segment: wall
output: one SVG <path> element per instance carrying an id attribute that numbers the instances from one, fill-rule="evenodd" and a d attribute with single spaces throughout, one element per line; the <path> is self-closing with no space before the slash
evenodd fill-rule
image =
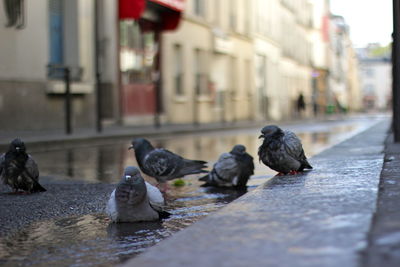
<path id="1" fill-rule="evenodd" d="M 47 78 L 47 65 L 49 61 L 48 6 L 48 0 L 39 0 L 35 1 L 25 1 L 26 9 L 26 25 L 23 29 L 5 28 L 6 20 L 4 9 L 4 2 L 0 2 L 0 35 L 2 39 L 0 43 L 0 87 L 0 119 L 3 130 L 8 131 L 17 130 L 60 129 L 64 127 L 64 105 L 63 96 L 55 91 L 64 90 L 64 84 L 60 82 L 50 82 Z M 73 127 L 91 127 L 94 121 L 93 116 L 94 107 L 93 86 L 93 50 L 91 46 L 93 28 L 91 23 L 93 16 L 91 12 L 93 0 L 77 1 L 79 22 L 79 30 L 77 34 L 79 42 L 79 57 L 80 63 L 83 68 L 83 78 L 81 82 L 72 84 L 72 90 L 80 93 L 73 96 Z"/>

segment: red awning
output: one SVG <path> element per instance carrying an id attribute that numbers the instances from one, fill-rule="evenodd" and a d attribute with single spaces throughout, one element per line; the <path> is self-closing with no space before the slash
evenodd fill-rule
<path id="1" fill-rule="evenodd" d="M 147 0 L 147 1 L 164 8 L 157 11 L 160 12 L 161 21 L 160 23 L 163 30 L 172 30 L 176 29 L 180 21 L 181 13 L 184 9 L 184 0 Z M 146 7 L 146 0 L 119 0 L 119 19 L 139 19 Z M 166 11 L 160 11 L 164 9 Z"/>
<path id="2" fill-rule="evenodd" d="M 147 1 L 153 2 L 168 8 L 178 12 L 182 12 L 184 9 L 184 0 L 149 0 Z"/>
<path id="3" fill-rule="evenodd" d="M 119 19 L 139 19 L 146 6 L 145 0 L 119 0 Z"/>

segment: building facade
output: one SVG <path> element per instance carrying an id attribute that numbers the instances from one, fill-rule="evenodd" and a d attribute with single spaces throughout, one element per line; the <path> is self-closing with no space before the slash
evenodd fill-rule
<path id="1" fill-rule="evenodd" d="M 278 120 L 309 117 L 313 115 L 324 114 L 329 104 L 336 99 L 347 106 L 350 91 L 352 98 L 357 96 L 357 68 L 348 59 L 352 52 L 349 46 L 338 46 L 346 37 L 336 36 L 330 18 L 328 0 L 318 5 L 319 1 L 297 0 L 123 0 L 116 1 L 98 0 L 47 0 L 25 1 L 17 0 L 12 9 L 6 6 L 11 0 L 0 3 L 0 32 L 2 39 L 0 47 L 0 117 L 4 130 L 61 129 L 65 126 L 65 76 L 62 67 L 68 66 L 70 73 L 71 111 L 73 128 L 95 127 L 99 102 L 102 124 L 135 125 L 173 123 L 221 123 L 245 120 Z"/>
<path id="2" fill-rule="evenodd" d="M 392 66 L 390 54 L 390 47 L 383 47 L 378 44 L 371 44 L 366 47 L 357 49 L 357 53 L 358 57 L 361 80 L 362 96 L 362 102 L 364 110 L 377 110 L 384 111 L 390 109 L 392 101 Z M 378 50 L 378 53 L 374 52 Z"/>
<path id="3" fill-rule="evenodd" d="M 64 6 L 61 6 L 59 1 L 40 1 L 17 1 L 19 5 L 12 6 L 10 14 L 6 12 L 6 0 L 0 4 L 0 34 L 1 38 L 0 47 L 0 119 L 3 130 L 56 129 L 64 127 L 64 84 L 62 71 L 50 68 L 50 66 L 68 64 L 71 68 L 71 87 L 73 110 L 71 115 L 73 123 L 76 127 L 83 127 L 89 125 L 93 125 L 95 120 L 93 111 L 94 95 L 94 56 L 92 45 L 94 28 L 91 22 L 93 15 L 93 1 L 66 1 Z M 15 15 L 22 24 L 16 25 L 6 21 L 12 21 Z"/>

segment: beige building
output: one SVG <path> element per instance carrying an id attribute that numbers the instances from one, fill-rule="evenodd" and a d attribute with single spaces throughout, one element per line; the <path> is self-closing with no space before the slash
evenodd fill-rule
<path id="1" fill-rule="evenodd" d="M 311 6 L 307 0 L 289 1 L 270 0 L 270 1 L 257 0 L 254 8 L 255 20 L 255 29 L 254 40 L 256 56 L 256 83 L 258 99 L 258 111 L 257 116 L 275 120 L 287 119 L 297 117 L 310 115 L 311 87 L 311 68 L 310 64 L 311 54 L 311 42 L 310 33 L 312 14 Z M 301 93 L 303 95 L 306 109 L 300 115 L 297 110 L 297 101 Z"/>
<path id="2" fill-rule="evenodd" d="M 232 1 L 228 0 L 213 1 L 209 0 L 188 0 L 186 4 L 185 12 L 178 31 L 163 34 L 163 54 L 164 84 L 165 96 L 164 101 L 166 108 L 166 121 L 173 123 L 195 123 L 220 122 L 253 119 L 254 114 L 253 104 L 255 100 L 254 92 L 253 47 L 250 28 L 251 5 L 253 1 L 243 0 Z"/>

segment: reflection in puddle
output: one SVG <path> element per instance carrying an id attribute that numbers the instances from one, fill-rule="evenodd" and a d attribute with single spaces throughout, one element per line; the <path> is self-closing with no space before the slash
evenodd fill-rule
<path id="1" fill-rule="evenodd" d="M 131 140 L 126 138 L 117 140 L 113 145 L 99 145 L 91 147 L 83 147 L 73 148 L 55 151 L 32 153 L 39 164 L 42 176 L 50 176 L 59 180 L 83 180 L 89 182 L 95 182 L 114 183 L 118 182 L 120 174 L 127 165 L 137 165 L 133 151 L 128 149 Z M 209 162 L 208 166 L 211 168 L 214 163 L 222 152 L 230 151 L 233 146 L 237 144 L 242 144 L 246 146 L 247 150 L 255 159 L 255 174 L 253 178 L 262 175 L 272 176 L 276 173 L 260 163 L 259 165 L 257 153 L 260 142 L 258 138 L 259 133 L 259 129 L 250 129 L 246 130 L 239 130 L 208 133 L 200 135 L 183 135 L 178 138 L 176 136 L 162 139 L 150 139 L 154 146 L 166 148 L 189 159 L 194 159 L 205 160 Z M 301 139 L 308 158 L 320 152 L 328 147 L 341 141 L 352 135 L 356 132 L 365 127 L 365 123 L 353 123 L 351 124 L 327 126 L 322 130 L 308 132 L 303 129 L 293 129 Z M 249 181 L 253 186 L 260 183 L 254 183 Z"/>
<path id="2" fill-rule="evenodd" d="M 31 225 L 11 238 L 0 240 L 0 264 L 26 266 L 38 265 L 57 266 L 107 266 L 121 262 L 137 254 L 210 213 L 222 207 L 245 193 L 227 189 L 202 188 L 197 175 L 185 177 L 185 186 L 179 187 L 170 186 L 168 197 L 168 209 L 173 215 L 163 222 L 127 224 L 111 224 L 104 214 L 94 214 L 39 222 Z M 130 139 L 120 139 L 111 145 L 100 145 L 45 152 L 32 152 L 40 167 L 42 176 L 49 176 L 57 180 L 84 180 L 88 182 L 117 183 L 125 165 L 137 165 L 133 152 L 128 150 Z M 277 173 L 258 162 L 257 151 L 261 141 L 257 138 L 259 134 L 259 129 L 242 129 L 237 130 L 189 135 L 149 140 L 156 146 L 161 146 L 190 159 L 208 160 L 210 169 L 222 152 L 230 151 L 235 144 L 243 144 L 254 158 L 255 173 L 248 183 L 250 191 Z M 309 158 L 332 145 L 345 139 L 366 127 L 367 123 L 353 123 L 344 125 L 328 124 L 322 129 L 307 131 L 307 127 L 292 130 L 296 132 L 302 140 L 306 154 Z M 151 178 L 145 177 L 151 184 L 156 182 Z"/>

